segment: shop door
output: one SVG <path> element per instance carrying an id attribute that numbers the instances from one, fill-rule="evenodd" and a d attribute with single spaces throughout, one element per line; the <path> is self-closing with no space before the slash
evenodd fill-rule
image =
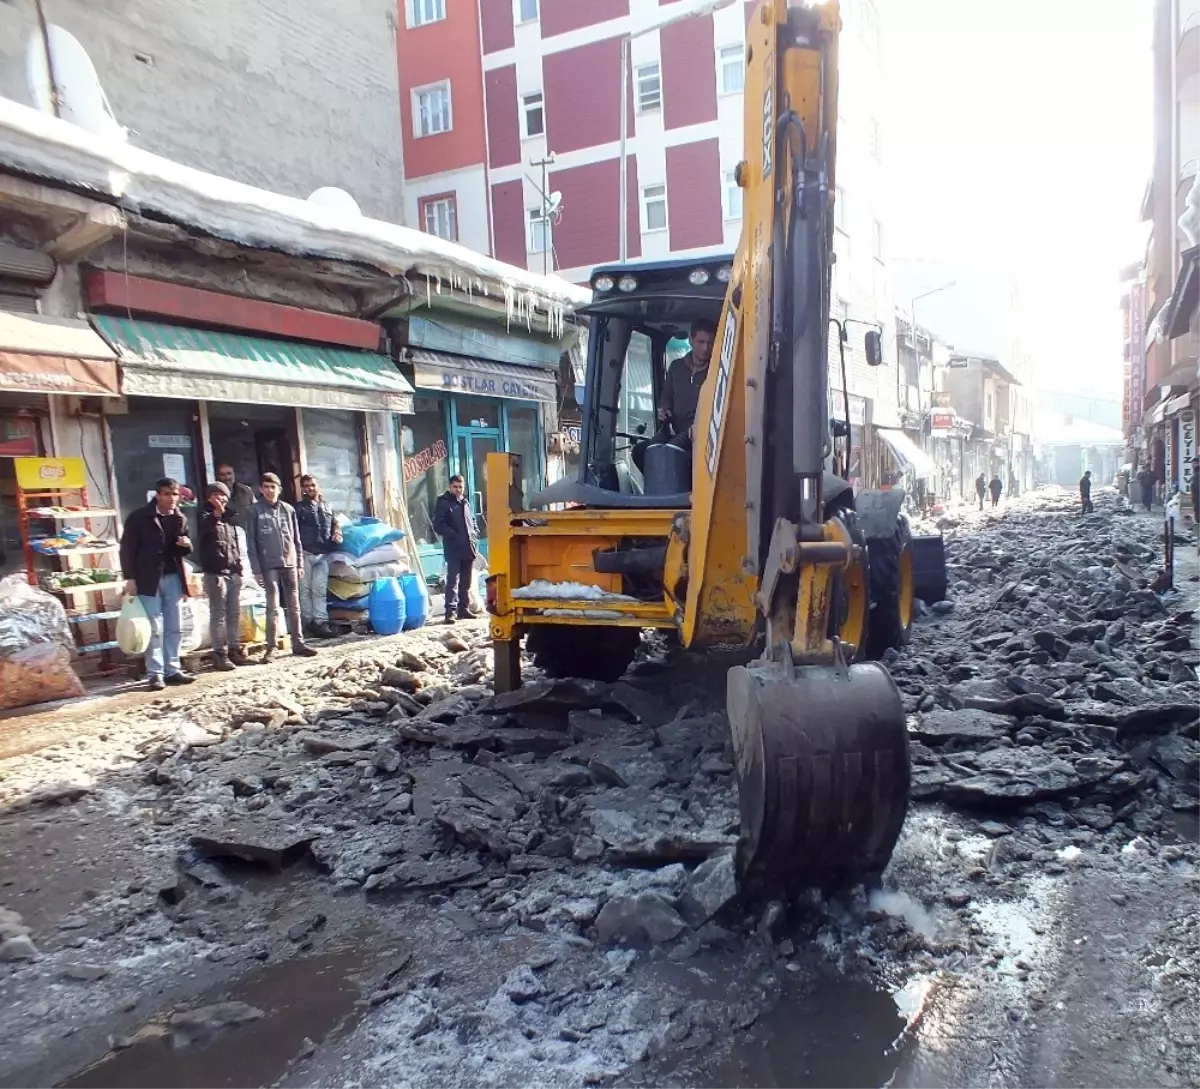
<path id="1" fill-rule="evenodd" d="M 481 552 L 486 557 L 487 553 L 486 540 L 488 533 L 487 510 L 487 475 L 486 458 L 489 453 L 499 452 L 500 447 L 499 434 L 488 431 L 459 431 L 457 435 L 457 451 L 459 470 L 465 479 L 467 497 L 476 518 L 481 544 Z"/>

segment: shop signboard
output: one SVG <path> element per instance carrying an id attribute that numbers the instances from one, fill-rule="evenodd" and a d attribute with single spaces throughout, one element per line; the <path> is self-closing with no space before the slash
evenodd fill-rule
<path id="1" fill-rule="evenodd" d="M 1129 416 L 1131 427 L 1136 428 L 1141 425 L 1145 393 L 1145 326 L 1146 284 L 1140 281 L 1133 283 L 1130 294 L 1130 328 L 1129 393 Z"/>
<path id="2" fill-rule="evenodd" d="M 1192 474 L 1196 470 L 1192 460 L 1196 455 L 1196 420 L 1194 411 L 1189 408 L 1181 413 L 1179 418 L 1181 463 L 1179 483 L 1182 491 L 1190 494 Z"/>
<path id="3" fill-rule="evenodd" d="M 18 487 L 25 491 L 72 491 L 86 487 L 87 483 L 84 460 L 78 457 L 50 458 L 19 457 L 14 459 L 14 469 Z"/>
<path id="4" fill-rule="evenodd" d="M 38 451 L 37 421 L 30 417 L 0 417 L 0 456 L 15 457 L 35 457 Z"/>
<path id="5" fill-rule="evenodd" d="M 955 415 L 952 408 L 941 412 L 935 408 L 931 414 L 931 429 L 934 434 L 948 435 L 953 430 Z"/>

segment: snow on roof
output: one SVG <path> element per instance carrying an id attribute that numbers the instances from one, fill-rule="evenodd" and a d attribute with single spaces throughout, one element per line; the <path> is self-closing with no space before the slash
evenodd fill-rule
<path id="1" fill-rule="evenodd" d="M 0 167 L 90 190 L 116 200 L 125 209 L 180 223 L 249 247 L 346 260 L 371 265 L 391 275 L 420 275 L 428 278 L 427 291 L 440 293 L 444 284 L 467 293 L 504 298 L 510 322 L 519 320 L 530 326 L 535 313 L 544 313 L 553 334 L 561 335 L 564 314 L 590 301 L 590 293 L 559 277 L 536 274 L 425 233 L 286 196 L 192 168 L 119 141 L 92 134 L 82 128 L 0 96 Z"/>

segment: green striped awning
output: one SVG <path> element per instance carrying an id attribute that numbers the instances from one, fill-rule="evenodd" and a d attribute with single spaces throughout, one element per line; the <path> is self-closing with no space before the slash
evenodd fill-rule
<path id="1" fill-rule="evenodd" d="M 123 394 L 364 411 L 412 412 L 413 389 L 389 358 L 379 353 L 221 332 L 106 315 L 93 315 L 91 321 L 119 355 Z"/>

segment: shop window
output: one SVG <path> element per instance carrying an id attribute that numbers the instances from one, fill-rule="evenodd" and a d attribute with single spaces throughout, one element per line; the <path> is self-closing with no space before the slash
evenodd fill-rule
<path id="1" fill-rule="evenodd" d="M 317 479 L 325 500 L 337 513 L 357 517 L 365 513 L 365 500 L 361 468 L 360 417 L 356 412 L 305 408 L 302 412 L 306 471 Z"/>
<path id="2" fill-rule="evenodd" d="M 460 397 L 455 400 L 456 421 L 459 428 L 500 429 L 500 415 L 499 402 L 472 397 Z"/>
<path id="3" fill-rule="evenodd" d="M 300 471 L 295 408 L 272 405 L 247 405 L 208 401 L 209 432 L 215 467 L 227 463 L 233 468 L 238 482 L 248 485 L 257 496 L 258 483 L 263 473 L 274 472 L 281 478 L 283 499 L 291 504 L 297 502 L 296 481 Z"/>
<path id="4" fill-rule="evenodd" d="M 521 456 L 521 487 L 527 497 L 542 488 L 542 478 L 538 437 L 538 408 L 531 406 L 510 406 L 506 410 L 508 434 L 507 448 L 511 453 Z"/>
<path id="5" fill-rule="evenodd" d="M 404 456 L 404 475 L 409 515 L 414 534 L 419 544 L 437 544 L 439 539 L 433 530 L 432 521 L 437 497 L 448 489 L 450 472 L 449 453 L 442 401 L 437 397 L 416 396 L 414 406 L 414 414 L 403 418 L 400 441 Z"/>

